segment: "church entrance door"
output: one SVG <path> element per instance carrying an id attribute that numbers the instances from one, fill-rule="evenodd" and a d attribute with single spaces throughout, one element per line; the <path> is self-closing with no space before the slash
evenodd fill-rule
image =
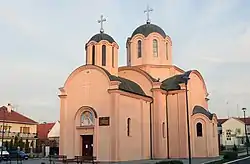
<path id="1" fill-rule="evenodd" d="M 91 156 L 92 158 L 93 154 L 93 135 L 83 135 L 81 136 L 82 138 L 82 156 Z"/>

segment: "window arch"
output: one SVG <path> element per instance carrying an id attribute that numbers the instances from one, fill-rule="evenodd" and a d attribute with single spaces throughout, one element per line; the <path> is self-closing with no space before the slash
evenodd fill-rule
<path id="1" fill-rule="evenodd" d="M 196 127 L 197 137 L 202 137 L 203 135 L 203 128 L 201 123 L 200 122 L 196 124 Z"/>
<path id="2" fill-rule="evenodd" d="M 102 45 L 102 66 L 106 66 L 106 45 Z"/>
<path id="3" fill-rule="evenodd" d="M 153 55 L 154 57 L 158 57 L 158 42 L 155 38 L 153 41 Z"/>
<path id="4" fill-rule="evenodd" d="M 93 45 L 92 48 L 92 65 L 95 65 L 95 45 Z"/>
<path id="5" fill-rule="evenodd" d="M 137 44 L 138 58 L 141 58 L 142 54 L 142 41 L 140 40 L 138 40 Z"/>
<path id="6" fill-rule="evenodd" d="M 131 136 L 131 118 L 128 118 L 127 121 L 127 136 Z"/>

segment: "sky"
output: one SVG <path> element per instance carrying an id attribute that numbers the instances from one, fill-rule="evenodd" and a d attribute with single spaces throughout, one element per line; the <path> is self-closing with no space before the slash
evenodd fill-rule
<path id="1" fill-rule="evenodd" d="M 68 75 L 76 68 L 85 63 L 85 43 L 95 34 L 99 32 L 100 26 L 97 21 L 102 13 L 107 20 L 104 24 L 104 32 L 111 35 L 119 45 L 119 65 L 126 65 L 126 51 L 125 46 L 126 40 L 136 28 L 146 22 L 146 15 L 144 11 L 148 5 L 154 10 L 150 15 L 151 22 L 161 27 L 171 37 L 173 44 L 173 63 L 184 70 L 197 69 L 202 74 L 207 86 L 209 94 L 209 110 L 216 113 L 219 118 L 231 116 L 242 116 L 241 107 L 249 108 L 246 115 L 250 115 L 250 0 L 205 0 L 201 1 L 193 0 L 145 0 L 141 1 L 127 0 L 98 0 L 94 1 L 84 0 L 76 0 L 72 1 L 64 0 L 22 0 L 0 0 L 0 95 L 0 104 L 4 105 L 10 102 L 14 106 L 15 110 L 39 122 L 49 122 L 58 120 L 60 111 L 58 93 L 58 88 L 62 87 Z"/>

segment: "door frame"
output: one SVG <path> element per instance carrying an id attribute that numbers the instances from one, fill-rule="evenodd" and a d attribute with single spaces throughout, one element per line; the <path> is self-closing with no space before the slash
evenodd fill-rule
<path id="1" fill-rule="evenodd" d="M 84 149 L 86 149 L 84 143 L 84 137 L 88 138 L 89 145 L 88 145 L 90 148 L 91 149 L 87 151 L 91 151 L 90 154 L 91 155 L 87 155 L 88 156 L 93 156 L 94 152 L 94 135 L 90 134 L 86 134 L 88 135 L 81 135 L 81 155 L 84 156 L 87 156 L 83 154 L 85 153 L 84 152 Z M 87 149 L 89 149 L 88 147 Z"/>

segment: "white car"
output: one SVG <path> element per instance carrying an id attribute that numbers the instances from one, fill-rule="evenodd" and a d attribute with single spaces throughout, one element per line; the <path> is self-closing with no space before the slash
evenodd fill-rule
<path id="1" fill-rule="evenodd" d="M 9 158 L 9 152 L 5 150 L 2 151 L 2 156 L 3 158 L 1 159 L 6 160 Z M 1 156 L 1 149 L 0 151 L 0 158 Z"/>

